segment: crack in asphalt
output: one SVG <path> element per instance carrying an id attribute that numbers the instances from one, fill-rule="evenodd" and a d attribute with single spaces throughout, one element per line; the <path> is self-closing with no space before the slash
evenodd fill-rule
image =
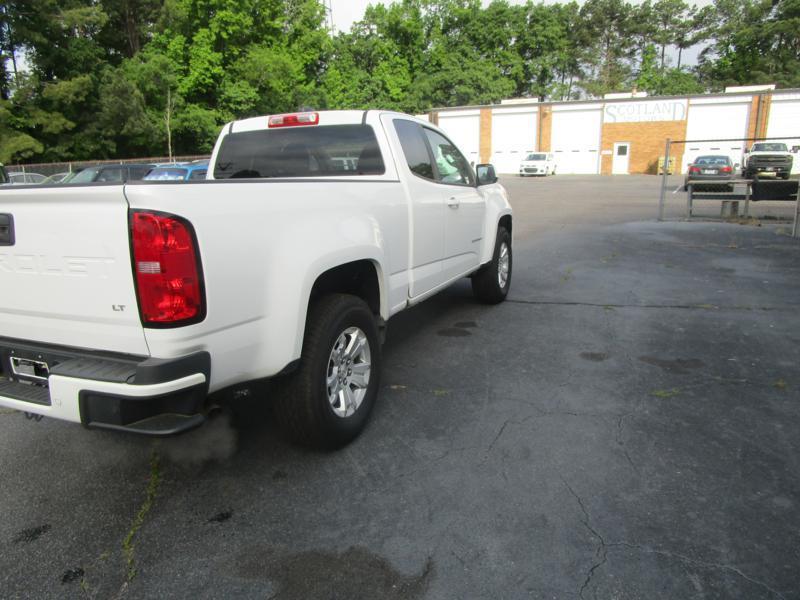
<path id="1" fill-rule="evenodd" d="M 624 420 L 632 416 L 637 412 L 638 406 L 635 410 L 619 416 L 617 420 L 617 429 L 615 439 L 616 442 L 622 451 L 627 461 L 635 472 L 638 474 L 639 470 L 633 461 L 628 451 L 622 438 L 624 433 Z"/>
<path id="2" fill-rule="evenodd" d="M 719 563 L 709 562 L 692 558 L 682 554 L 678 553 L 655 549 L 647 546 L 625 542 L 615 542 L 607 544 L 608 547 L 623 547 L 632 549 L 650 554 L 653 554 L 679 560 L 683 562 L 702 567 L 732 572 L 742 578 L 768 591 L 777 597 L 784 600 L 786 599 L 785 593 L 775 589 L 763 581 L 754 578 L 741 571 L 738 567 Z"/>
<path id="3" fill-rule="evenodd" d="M 755 578 L 745 573 L 737 567 L 732 565 L 696 559 L 680 553 L 657 549 L 644 545 L 631 543 L 626 541 L 612 542 L 606 542 L 604 538 L 592 524 L 590 516 L 582 499 L 562 476 L 562 482 L 576 501 L 583 515 L 580 521 L 584 526 L 599 542 L 595 549 L 595 558 L 594 562 L 588 571 L 579 591 L 579 597 L 583 599 L 584 594 L 595 574 L 608 560 L 608 552 L 610 548 L 617 548 L 621 547 L 678 560 L 699 567 L 730 572 L 755 585 L 769 592 L 781 600 L 786 600 L 788 592 L 784 592 L 776 589 L 764 581 Z"/>
<path id="4" fill-rule="evenodd" d="M 607 553 L 607 546 L 603 537 L 591 524 L 589 515 L 581 498 L 562 476 L 561 480 L 577 502 L 583 515 L 581 521 L 585 528 L 595 537 L 600 541 L 595 550 L 595 561 L 589 570 L 583 583 L 579 591 L 579 597 L 583 599 L 585 590 L 589 585 L 596 571 L 606 563 L 608 558 Z"/>
<path id="5" fill-rule="evenodd" d="M 563 306 L 593 307 L 606 309 L 613 308 L 663 309 L 731 311 L 758 311 L 781 312 L 794 312 L 798 311 L 798 306 L 777 306 L 773 307 L 755 306 L 728 306 L 705 304 L 633 304 L 597 303 L 574 301 L 519 300 L 515 299 L 505 299 L 506 303 L 526 305 Z"/>

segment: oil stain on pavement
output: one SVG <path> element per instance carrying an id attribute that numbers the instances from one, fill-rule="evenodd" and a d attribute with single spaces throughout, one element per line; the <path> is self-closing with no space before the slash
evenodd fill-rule
<path id="1" fill-rule="evenodd" d="M 12 541 L 15 544 L 32 542 L 36 540 L 51 529 L 50 524 L 43 524 L 43 525 L 22 530 L 16 534 Z"/>
<path id="2" fill-rule="evenodd" d="M 284 600 L 304 600 L 310 598 L 345 598 L 349 600 L 380 598 L 384 600 L 413 600 L 422 597 L 433 574 L 433 560 L 429 558 L 420 574 L 407 576 L 398 572 L 383 558 L 360 547 L 352 547 L 340 554 L 315 550 L 297 553 L 283 553 L 273 548 L 263 548 L 251 549 L 237 558 L 236 562 L 240 577 L 251 579 L 268 580 L 275 584 L 276 593 L 272 596 Z"/>

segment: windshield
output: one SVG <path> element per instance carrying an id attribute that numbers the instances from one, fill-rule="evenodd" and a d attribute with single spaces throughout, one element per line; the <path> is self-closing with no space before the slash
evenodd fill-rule
<path id="1" fill-rule="evenodd" d="M 752 150 L 754 152 L 788 152 L 787 144 L 783 143 L 757 143 L 753 145 Z"/>
<path id="2" fill-rule="evenodd" d="M 528 155 L 525 160 L 532 161 L 545 161 L 546 159 L 546 154 L 542 153 L 533 153 Z"/>
<path id="3" fill-rule="evenodd" d="M 60 181 L 60 183 L 67 183 L 72 181 L 81 171 L 74 171 L 65 175 Z"/>
<path id="4" fill-rule="evenodd" d="M 171 167 L 167 168 L 156 168 L 149 172 L 144 178 L 144 180 L 182 180 L 186 179 L 188 170 L 184 168 L 178 168 Z"/>
<path id="5" fill-rule="evenodd" d="M 96 176 L 99 171 L 99 167 L 91 167 L 83 170 L 70 179 L 69 178 L 69 183 L 88 183 L 94 181 Z M 66 178 L 63 182 L 67 182 Z"/>
<path id="6" fill-rule="evenodd" d="M 357 175 L 375 175 L 384 173 L 385 168 L 375 135 L 370 125 L 309 126 L 251 131 L 229 134 L 223 139 L 214 168 L 214 177 L 218 179 L 239 178 L 348 176 Z"/>

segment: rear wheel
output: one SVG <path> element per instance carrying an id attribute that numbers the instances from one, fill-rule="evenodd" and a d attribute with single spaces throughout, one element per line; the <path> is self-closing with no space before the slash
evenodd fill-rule
<path id="1" fill-rule="evenodd" d="M 511 237 L 508 231 L 503 227 L 499 227 L 497 233 L 495 247 L 492 260 L 472 276 L 472 286 L 473 292 L 479 301 L 489 304 L 496 304 L 503 301 L 506 297 L 510 288 L 512 269 L 512 258 Z"/>
<path id="2" fill-rule="evenodd" d="M 343 294 L 329 294 L 315 301 L 309 310 L 300 367 L 280 388 L 275 403 L 276 417 L 286 435 L 300 444 L 323 449 L 331 449 L 343 446 L 358 436 L 365 426 L 378 392 L 381 357 L 381 351 L 375 317 L 364 301 L 354 296 Z"/>

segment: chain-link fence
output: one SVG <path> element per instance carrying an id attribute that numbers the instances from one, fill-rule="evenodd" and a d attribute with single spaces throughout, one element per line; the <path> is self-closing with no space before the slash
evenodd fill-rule
<path id="1" fill-rule="evenodd" d="M 207 160 L 211 157 L 208 155 L 193 155 L 191 156 L 179 156 L 175 157 L 171 160 L 167 157 L 154 157 L 130 159 L 83 161 L 78 161 L 16 165 L 6 165 L 6 170 L 10 173 L 37 173 L 45 176 L 49 176 L 60 173 L 76 171 L 91 166 L 113 164 L 170 164 L 176 162 L 189 162 L 197 160 Z"/>
<path id="2" fill-rule="evenodd" d="M 673 218 L 741 218 L 793 222 L 793 234 L 798 235 L 798 215 L 800 211 L 800 135 L 779 137 L 689 140 L 666 140 L 663 162 L 671 168 L 663 169 L 658 208 L 658 219 Z"/>

